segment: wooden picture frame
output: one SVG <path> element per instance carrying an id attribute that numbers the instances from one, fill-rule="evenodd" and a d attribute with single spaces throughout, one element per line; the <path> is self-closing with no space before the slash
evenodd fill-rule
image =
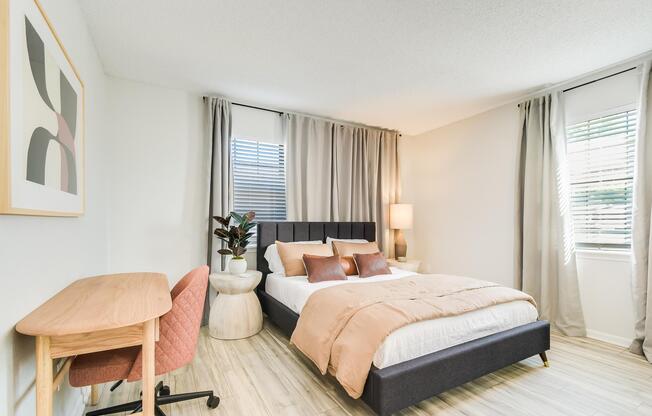
<path id="1" fill-rule="evenodd" d="M 0 214 L 47 216 L 81 216 L 85 209 L 85 88 L 77 70 L 44 10 L 38 0 L 0 0 Z"/>

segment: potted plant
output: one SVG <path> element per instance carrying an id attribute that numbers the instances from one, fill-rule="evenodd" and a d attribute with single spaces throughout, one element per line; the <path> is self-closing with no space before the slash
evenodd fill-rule
<path id="1" fill-rule="evenodd" d="M 220 227 L 215 229 L 214 234 L 222 241 L 226 244 L 227 248 L 218 249 L 218 253 L 222 255 L 231 255 L 233 256 L 228 265 L 228 272 L 238 275 L 246 272 L 247 268 L 247 262 L 243 256 L 246 252 L 250 237 L 254 234 L 251 230 L 257 225 L 253 221 L 255 217 L 255 213 L 251 211 L 242 215 L 232 212 L 226 217 L 214 216 L 213 218 L 219 223 Z"/>

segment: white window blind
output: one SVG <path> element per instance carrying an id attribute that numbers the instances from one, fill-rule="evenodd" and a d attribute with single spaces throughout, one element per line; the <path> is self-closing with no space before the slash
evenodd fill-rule
<path id="1" fill-rule="evenodd" d="M 567 126 L 567 147 L 571 189 L 571 209 L 574 223 L 576 247 L 623 249 L 629 248 L 631 243 L 632 195 L 637 110 L 630 110 L 581 122 Z"/>
<path id="2" fill-rule="evenodd" d="M 232 151 L 234 198 L 234 211 L 240 213 L 251 211 L 256 212 L 256 221 L 277 221 L 286 219 L 286 193 L 285 170 L 285 156 L 283 144 L 262 142 L 244 139 L 234 138 L 232 142 Z M 253 237 L 250 241 L 254 244 L 256 240 Z"/>

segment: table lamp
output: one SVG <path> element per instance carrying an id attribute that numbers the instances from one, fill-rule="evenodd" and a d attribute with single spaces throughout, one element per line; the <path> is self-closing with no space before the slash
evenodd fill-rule
<path id="1" fill-rule="evenodd" d="M 396 230 L 395 235 L 395 256 L 397 260 L 402 262 L 406 261 L 407 245 L 402 230 L 407 229 L 411 229 L 413 224 L 413 208 L 412 204 L 390 204 L 390 228 Z"/>

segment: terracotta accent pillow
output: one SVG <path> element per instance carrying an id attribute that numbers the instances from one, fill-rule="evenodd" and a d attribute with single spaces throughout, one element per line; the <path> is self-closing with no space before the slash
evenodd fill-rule
<path id="1" fill-rule="evenodd" d="M 286 276 L 302 276 L 306 275 L 306 270 L 303 261 L 303 255 L 308 254 L 320 256 L 333 256 L 333 251 L 327 244 L 295 244 L 276 241 L 275 243 L 284 268 Z"/>
<path id="2" fill-rule="evenodd" d="M 347 263 L 345 270 L 346 275 L 358 275 L 358 270 L 352 256 L 356 253 L 363 254 L 368 254 L 380 252 L 376 242 L 358 243 L 334 240 L 333 239 L 332 244 L 334 254 L 339 255 L 342 259 L 342 261 Z"/>
<path id="3" fill-rule="evenodd" d="M 341 257 L 340 255 L 340 263 L 342 266 L 346 276 L 354 275 L 358 275 L 358 271 L 354 260 L 352 256 Z"/>
<path id="4" fill-rule="evenodd" d="M 356 253 L 361 254 L 367 254 L 376 253 L 380 251 L 376 242 L 360 243 L 355 243 L 340 241 L 332 241 L 333 249 L 334 254 L 344 257 L 351 256 Z"/>
<path id="5" fill-rule="evenodd" d="M 313 283 L 325 281 L 342 280 L 346 280 L 346 276 L 340 262 L 340 257 L 336 255 L 328 257 L 304 254 L 303 259 L 309 282 Z"/>
<path id="6" fill-rule="evenodd" d="M 391 270 L 390 270 L 385 257 L 382 253 L 378 252 L 379 253 L 363 254 L 352 254 L 355 261 L 359 276 L 362 278 L 386 274 L 391 274 Z"/>

